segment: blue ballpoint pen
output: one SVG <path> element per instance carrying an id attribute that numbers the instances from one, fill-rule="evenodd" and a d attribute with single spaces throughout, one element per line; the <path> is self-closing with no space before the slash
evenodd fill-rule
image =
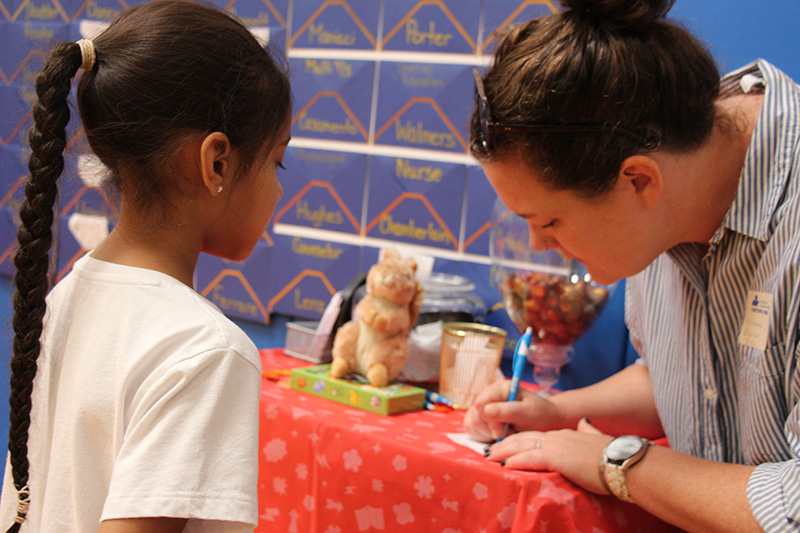
<path id="1" fill-rule="evenodd" d="M 517 342 L 512 360 L 512 377 L 510 385 L 509 395 L 507 402 L 516 401 L 522 374 L 527 360 L 527 356 L 532 336 L 532 328 L 529 326 Z M 502 435 L 494 442 L 498 442 L 507 436 L 509 429 L 509 424 L 505 423 Z"/>

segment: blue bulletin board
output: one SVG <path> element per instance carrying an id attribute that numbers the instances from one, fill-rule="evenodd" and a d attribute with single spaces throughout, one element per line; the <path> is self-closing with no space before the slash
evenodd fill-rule
<path id="1" fill-rule="evenodd" d="M 467 125 L 473 104 L 471 69 L 487 65 L 497 38 L 494 32 L 559 10 L 558 0 L 216 0 L 217 5 L 238 16 L 260 38 L 287 55 L 294 92 L 293 138 L 287 156 L 287 170 L 282 176 L 285 192 L 255 254 L 241 265 L 205 256 L 198 265 L 197 285 L 233 317 L 266 323 L 272 313 L 312 319 L 319 317 L 324 303 L 373 258 L 378 248 L 394 244 L 434 258 L 434 269 L 471 277 L 490 308 L 500 300 L 489 276 L 488 224 L 495 195 L 469 153 Z M 28 153 L 26 133 L 31 124 L 32 82 L 53 42 L 94 36 L 129 3 L 121 0 L 0 0 L 0 251 L 0 274 L 9 275 L 15 242 L 15 226 Z M 800 80 L 800 40 L 796 36 L 800 19 L 800 2 L 790 0 L 678 0 L 670 15 L 705 39 L 724 73 L 762 56 Z M 97 168 L 75 120 L 69 134 L 70 154 L 65 171 L 59 216 L 61 227 L 59 277 L 84 250 L 68 233 L 68 218 L 76 213 L 104 217 L 112 228 L 117 212 L 112 200 L 97 187 Z"/>

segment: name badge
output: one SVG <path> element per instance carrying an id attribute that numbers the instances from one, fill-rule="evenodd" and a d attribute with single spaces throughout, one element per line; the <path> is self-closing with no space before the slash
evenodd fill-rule
<path id="1" fill-rule="evenodd" d="M 745 309 L 745 315 L 738 339 L 739 344 L 757 349 L 763 351 L 767 348 L 767 344 L 769 327 L 772 310 L 773 295 L 767 293 L 752 291 L 748 291 Z"/>

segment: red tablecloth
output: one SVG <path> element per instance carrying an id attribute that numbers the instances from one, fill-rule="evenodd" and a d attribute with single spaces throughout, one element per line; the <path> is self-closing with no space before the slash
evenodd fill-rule
<path id="1" fill-rule="evenodd" d="M 651 532 L 675 530 L 636 507 L 611 497 L 593 495 L 573 485 L 558 474 L 514 471 L 485 460 L 482 455 L 449 439 L 447 433 L 462 433 L 463 411 L 442 412 L 422 411 L 389 416 L 377 415 L 289 389 L 287 380 L 263 380 L 261 407 L 259 498 L 260 510 L 259 532 L 299 532 L 344 533 L 368 531 L 404 531 L 416 533 L 521 532 Z M 270 376 L 270 370 L 305 366 L 309 363 L 285 356 L 280 349 L 262 350 L 263 371 Z"/>

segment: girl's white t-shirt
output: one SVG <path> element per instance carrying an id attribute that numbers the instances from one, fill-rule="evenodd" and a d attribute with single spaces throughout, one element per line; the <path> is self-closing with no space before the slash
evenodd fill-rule
<path id="1" fill-rule="evenodd" d="M 176 280 L 160 272 L 108 263 L 85 255 L 49 295 L 42 351 L 34 384 L 29 446 L 31 506 L 23 531 L 94 531 L 104 519 L 162 516 L 191 518 L 185 531 L 240 531 L 254 528 L 257 520 L 258 421 L 261 375 L 259 354 L 252 341 L 211 302 Z M 16 513 L 16 494 L 7 465 L 0 506 L 0 529 L 10 526 Z"/>

